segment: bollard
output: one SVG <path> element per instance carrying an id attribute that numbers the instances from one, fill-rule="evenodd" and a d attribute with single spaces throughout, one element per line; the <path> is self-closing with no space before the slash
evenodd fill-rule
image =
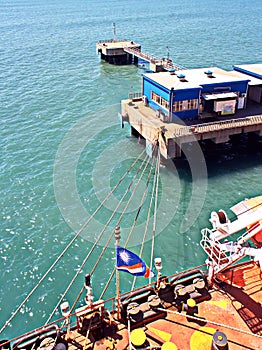
<path id="1" fill-rule="evenodd" d="M 195 313 L 198 313 L 198 308 L 194 299 L 191 298 L 187 299 L 187 302 L 182 304 L 182 311 L 186 311 L 187 316 L 188 314 L 187 320 L 190 322 L 195 320 L 190 317 L 190 316 L 194 316 Z"/>
<path id="2" fill-rule="evenodd" d="M 216 331 L 213 336 L 212 345 L 211 350 L 228 350 L 228 343 L 226 335 L 222 332 L 218 331 Z"/>

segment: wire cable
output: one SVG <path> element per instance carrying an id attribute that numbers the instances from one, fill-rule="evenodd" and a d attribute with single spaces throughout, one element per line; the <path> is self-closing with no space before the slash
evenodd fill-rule
<path id="1" fill-rule="evenodd" d="M 147 180 L 147 186 L 142 197 L 138 208 L 137 213 L 131 228 L 125 244 L 124 247 L 126 247 L 131 237 L 131 235 L 137 222 L 139 214 L 141 210 L 142 206 L 144 202 L 145 194 L 146 194 L 148 190 L 149 178 L 151 177 L 152 167 L 152 165 Z M 116 269 L 116 267 L 115 266 L 100 296 L 100 298 L 101 300 L 106 291 L 115 273 Z M 148 161 L 148 162 L 140 178 L 141 181 L 143 175 L 150 160 L 149 158 Z M 137 187 L 138 187 L 140 180 L 136 185 L 132 194 L 132 198 L 134 194 Z M 122 218 L 124 214 L 122 214 L 120 219 L 123 219 Z M 127 203 L 127 207 L 128 205 L 130 203 Z M 122 220 L 118 221 L 120 222 Z"/>
<path id="2" fill-rule="evenodd" d="M 125 197 L 128 193 L 131 187 L 137 176 L 143 167 L 144 165 L 144 169 L 135 187 L 135 189 L 137 188 L 139 183 L 141 180 L 149 162 L 149 159 L 147 162 L 145 167 L 144 164 L 146 160 L 146 158 L 145 158 L 142 163 L 140 167 L 138 169 L 135 175 L 131 181 L 124 194 L 118 204 L 117 207 L 114 212 L 111 216 L 109 220 L 110 220 L 106 225 L 108 226 L 109 222 L 111 221 L 120 205 L 121 205 Z M 111 240 L 114 234 L 114 229 L 108 239 L 108 240 L 101 253 L 96 262 L 96 263 L 91 271 L 91 276 L 94 272 L 96 267 L 101 259 Z M 133 190 L 124 210 L 123 210 L 119 219 L 117 223 L 119 225 L 131 200 L 134 196 L 135 190 Z M 75 306 L 82 294 L 85 288 L 83 285 L 71 309 L 72 310 Z M 97 246 L 97 242 L 93 245 L 93 249 Z M 103 232 L 105 231 L 105 227 L 102 231 Z M 88 258 L 89 256 L 91 254 L 88 254 Z"/>
<path id="3" fill-rule="evenodd" d="M 26 297 L 19 305 L 16 309 L 16 310 L 11 313 L 11 315 L 8 319 L 3 325 L 0 330 L 0 335 L 14 318 L 22 308 L 36 290 L 42 283 L 44 280 L 57 264 L 74 242 L 79 236 L 94 217 L 104 204 L 110 197 L 112 194 L 118 187 L 125 177 L 131 170 L 142 156 L 145 152 L 145 150 L 144 149 L 131 165 L 129 168 L 114 187 L 105 198 L 79 230 L 51 265 L 37 283 L 31 290 Z"/>

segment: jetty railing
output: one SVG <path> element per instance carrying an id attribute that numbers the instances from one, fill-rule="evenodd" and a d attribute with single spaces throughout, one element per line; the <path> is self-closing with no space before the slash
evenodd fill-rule
<path id="1" fill-rule="evenodd" d="M 158 64 L 162 65 L 163 68 L 169 70 L 169 69 L 180 70 L 185 70 L 186 68 L 173 62 L 172 59 L 164 58 L 160 59 L 148 53 L 144 52 L 137 48 L 128 47 L 123 50 L 126 52 L 132 54 L 149 62 L 154 64 Z"/>
<path id="2" fill-rule="evenodd" d="M 134 100 L 138 99 L 142 99 L 142 92 L 130 92 L 128 95 L 128 99 Z"/>
<path id="3" fill-rule="evenodd" d="M 123 50 L 128 53 L 133 54 L 136 56 L 153 63 L 155 63 L 159 61 L 159 59 L 158 59 L 152 55 L 149 54 L 141 51 L 140 49 L 136 48 L 135 48 L 128 47 Z"/>
<path id="4" fill-rule="evenodd" d="M 262 115 L 259 115 L 255 116 L 251 116 L 239 119 L 239 118 L 228 120 L 214 122 L 198 124 L 187 126 L 178 127 L 175 131 L 175 136 L 183 136 L 194 133 L 202 133 L 215 131 L 224 129 L 230 129 L 239 127 L 250 126 L 256 124 L 262 124 Z"/>
<path id="5" fill-rule="evenodd" d="M 108 39 L 104 40 L 100 40 L 96 43 L 107 43 L 122 42 L 130 42 L 126 39 L 115 39 L 117 40 L 111 39 Z"/>

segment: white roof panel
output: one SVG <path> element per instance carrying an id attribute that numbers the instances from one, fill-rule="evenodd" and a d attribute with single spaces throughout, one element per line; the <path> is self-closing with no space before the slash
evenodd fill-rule
<path id="1" fill-rule="evenodd" d="M 262 85 L 262 79 L 256 78 L 241 72 L 237 71 L 232 71 L 237 75 L 240 77 L 249 79 L 250 80 L 248 84 L 249 85 L 253 86 L 258 85 Z"/>
<path id="2" fill-rule="evenodd" d="M 209 68 L 205 68 L 182 70 L 176 71 L 176 74 L 172 74 L 168 72 L 150 73 L 144 74 L 144 76 L 170 90 L 173 88 L 176 90 L 182 89 L 197 88 L 201 88 L 201 85 L 214 84 L 218 84 L 228 82 L 245 81 L 250 80 L 248 76 L 240 76 L 234 71 L 226 71 L 220 68 L 216 67 Z M 182 74 L 185 76 L 184 81 L 181 81 L 177 75 Z M 208 71 L 212 71 L 212 77 L 209 77 Z"/>
<path id="3" fill-rule="evenodd" d="M 244 74 L 244 70 L 246 73 L 247 74 L 254 74 L 261 77 L 262 80 L 262 64 L 245 64 L 243 65 L 234 65 L 235 68 L 238 69 L 242 70 Z"/>

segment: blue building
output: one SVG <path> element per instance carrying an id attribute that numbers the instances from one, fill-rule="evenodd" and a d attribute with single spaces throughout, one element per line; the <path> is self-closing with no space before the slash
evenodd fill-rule
<path id="1" fill-rule="evenodd" d="M 182 120 L 198 119 L 211 117 L 217 115 L 230 115 L 235 114 L 236 109 L 241 109 L 245 108 L 249 81 L 250 77 L 244 74 L 239 74 L 234 71 L 229 72 L 220 68 L 214 67 L 210 68 L 205 68 L 143 74 L 142 91 L 144 102 L 146 103 L 160 115 L 158 115 L 163 121 L 172 122 L 178 118 Z"/>
<path id="2" fill-rule="evenodd" d="M 131 127 L 131 134 L 145 139 L 147 152 L 152 155 L 154 146 L 158 144 L 161 155 L 167 159 L 181 157 L 184 144 L 197 141 L 202 142 L 209 140 L 217 144 L 228 142 L 233 136 L 245 134 L 256 134 L 256 137 L 262 135 L 262 115 L 261 111 L 262 101 L 262 64 L 245 67 L 235 66 L 231 72 L 216 67 L 208 68 L 149 73 L 143 75 L 142 84 L 142 93 L 130 94 L 128 100 L 121 100 L 121 112 L 119 116 L 122 126 L 126 121 Z"/>
<path id="3" fill-rule="evenodd" d="M 257 103 L 262 104 L 262 64 L 247 64 L 245 65 L 237 65 L 233 66 L 234 71 L 239 73 L 239 76 L 246 76 L 250 79 L 248 91 L 248 99 Z"/>

